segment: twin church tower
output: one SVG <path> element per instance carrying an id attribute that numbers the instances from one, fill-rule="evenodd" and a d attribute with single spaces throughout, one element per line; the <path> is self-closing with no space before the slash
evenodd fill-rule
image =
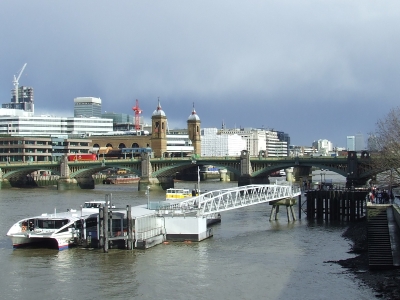
<path id="1" fill-rule="evenodd" d="M 167 118 L 165 112 L 162 110 L 159 99 L 158 104 L 156 109 L 152 115 L 152 126 L 151 145 L 153 153 L 156 158 L 165 157 L 167 152 Z M 201 153 L 201 137 L 200 126 L 201 122 L 199 117 L 196 112 L 193 104 L 193 110 L 187 121 L 188 136 L 192 143 L 193 148 L 193 154 L 200 155 Z"/>

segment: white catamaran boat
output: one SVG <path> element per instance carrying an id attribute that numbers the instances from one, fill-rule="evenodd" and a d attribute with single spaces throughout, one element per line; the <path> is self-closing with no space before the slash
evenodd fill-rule
<path id="1" fill-rule="evenodd" d="M 91 201 L 89 202 L 85 202 L 80 210 L 72 209 L 67 210 L 67 212 L 55 212 L 52 214 L 45 213 L 39 216 L 31 217 L 20 220 L 11 227 L 7 233 L 7 236 L 11 238 L 14 248 L 37 244 L 56 248 L 62 250 L 76 244 L 78 240 L 83 237 L 86 220 L 92 217 L 97 220 L 100 205 L 105 205 L 106 201 Z"/>

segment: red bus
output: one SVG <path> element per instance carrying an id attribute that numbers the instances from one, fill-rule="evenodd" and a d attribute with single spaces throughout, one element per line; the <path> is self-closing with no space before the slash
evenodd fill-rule
<path id="1" fill-rule="evenodd" d="M 68 155 L 68 161 L 93 161 L 97 160 L 97 155 L 95 154 L 74 154 L 72 155 Z"/>

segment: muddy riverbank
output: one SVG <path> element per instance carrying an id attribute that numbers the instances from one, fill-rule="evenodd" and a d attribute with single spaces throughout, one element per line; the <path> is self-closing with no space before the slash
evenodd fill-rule
<path id="1" fill-rule="evenodd" d="M 382 270 L 369 270 L 368 263 L 367 227 L 367 221 L 364 220 L 350 224 L 343 236 L 351 241 L 350 252 L 358 255 L 350 259 L 335 261 L 339 264 L 350 271 L 357 277 L 361 279 L 363 283 L 371 287 L 376 293 L 376 298 L 387 299 L 400 299 L 400 269 Z"/>

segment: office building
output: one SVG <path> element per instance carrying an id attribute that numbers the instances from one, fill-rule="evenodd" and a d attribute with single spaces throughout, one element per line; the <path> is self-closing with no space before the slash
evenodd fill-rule
<path id="1" fill-rule="evenodd" d="M 364 137 L 362 133 L 357 133 L 355 136 L 355 151 L 360 151 L 365 150 L 365 148 Z"/>
<path id="2" fill-rule="evenodd" d="M 357 133 L 356 135 L 352 136 L 347 136 L 347 147 L 346 147 L 348 151 L 360 151 L 365 150 L 365 146 L 363 134 L 361 133 Z"/>
<path id="3" fill-rule="evenodd" d="M 318 141 L 314 141 L 312 144 L 312 147 L 317 150 L 316 154 L 319 155 L 326 156 L 330 154 L 333 150 L 333 144 L 329 140 L 323 139 L 319 139 Z"/>
<path id="4" fill-rule="evenodd" d="M 346 145 L 347 152 L 348 151 L 355 151 L 355 136 L 347 136 Z"/>
<path id="5" fill-rule="evenodd" d="M 20 110 L 34 114 L 34 105 L 33 88 L 29 87 L 21 86 L 16 89 L 12 89 L 11 102 L 2 104 L 2 108 L 6 109 L 15 110 Z"/>
<path id="6" fill-rule="evenodd" d="M 43 116 L 0 116 L 0 135 L 25 136 L 50 136 L 61 135 L 76 135 L 85 136 L 91 133 L 105 133 L 113 131 L 113 126 L 112 119 L 94 118 L 81 118 L 65 117 Z"/>
<path id="7" fill-rule="evenodd" d="M 88 97 L 79 97 L 74 99 L 74 117 L 95 117 L 100 118 L 101 116 L 101 100 L 100 98 Z"/>
<path id="8" fill-rule="evenodd" d="M 201 156 L 215 156 L 219 157 L 224 156 L 240 156 L 242 150 L 246 150 L 246 140 L 237 134 L 218 134 L 218 128 L 202 128 L 201 131 Z"/>
<path id="9" fill-rule="evenodd" d="M 68 139 L 66 136 L 62 137 L 10 137 L 0 137 L 0 162 L 33 162 L 54 161 L 58 161 L 60 157 L 69 153 L 89 153 L 93 148 L 90 146 L 91 140 L 85 139 Z"/>

